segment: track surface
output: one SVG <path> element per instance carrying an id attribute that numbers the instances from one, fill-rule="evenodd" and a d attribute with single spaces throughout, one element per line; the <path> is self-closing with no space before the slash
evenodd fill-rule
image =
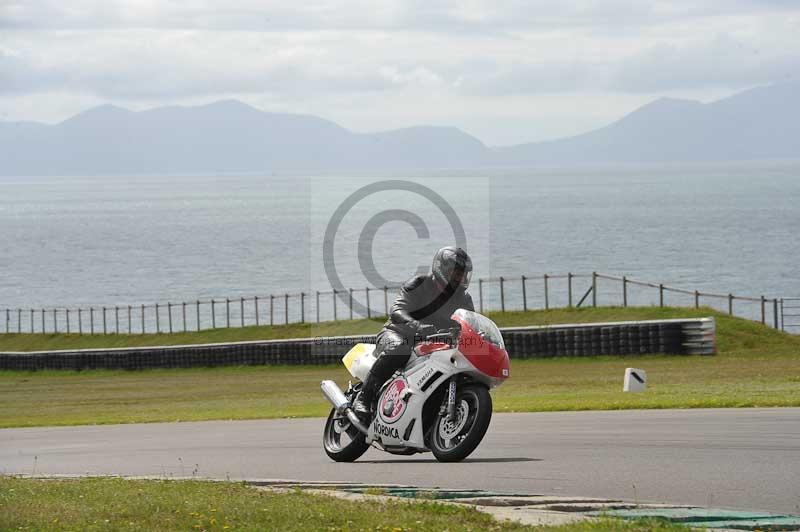
<path id="1" fill-rule="evenodd" d="M 13 429 L 0 430 L 0 472 L 10 474 L 104 474 L 188 476 L 240 479 L 284 479 L 392 483 L 431 487 L 493 490 L 501 492 L 595 497 L 762 510 L 800 514 L 800 409 L 669 410 L 508 414 L 495 415 L 484 442 L 467 461 L 457 464 L 438 464 L 430 453 L 402 458 L 371 449 L 353 465 L 332 463 L 321 448 L 322 419 L 235 421 Z"/>

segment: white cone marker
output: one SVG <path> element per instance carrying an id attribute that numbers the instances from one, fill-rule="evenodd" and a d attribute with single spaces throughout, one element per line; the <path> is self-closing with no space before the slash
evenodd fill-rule
<path id="1" fill-rule="evenodd" d="M 644 370 L 633 368 L 626 368 L 625 373 L 623 391 L 626 392 L 638 392 L 646 390 L 646 382 L 647 378 Z"/>

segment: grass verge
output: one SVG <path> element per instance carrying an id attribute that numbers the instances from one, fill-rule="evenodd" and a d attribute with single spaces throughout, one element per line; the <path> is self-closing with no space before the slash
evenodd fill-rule
<path id="1" fill-rule="evenodd" d="M 373 500 L 355 502 L 301 492 L 281 493 L 260 490 L 238 483 L 162 480 L 129 480 L 109 478 L 90 478 L 78 480 L 39 480 L 0 476 L 0 530 L 79 531 L 104 530 L 271 530 L 300 531 L 312 530 L 429 531 L 453 530 L 482 531 L 515 531 L 532 530 L 544 532 L 591 531 L 681 531 L 687 528 L 658 521 L 622 521 L 610 520 L 555 527 L 530 527 L 511 522 L 499 522 L 473 508 L 427 502 L 383 501 Z"/>
<path id="2" fill-rule="evenodd" d="M 600 308 L 509 313 L 492 315 L 502 325 L 603 321 L 713 315 L 717 318 L 719 354 L 713 357 L 652 355 L 512 360 L 510 379 L 493 392 L 495 412 L 565 410 L 667 408 L 800 406 L 800 339 L 746 320 L 728 317 L 708 309 L 693 310 L 648 308 L 634 309 Z M 349 376 L 341 365 L 327 366 L 262 366 L 124 371 L 83 371 L 0 372 L 0 427 L 33 426 L 323 416 L 330 409 L 318 390 L 319 381 L 329 377 L 344 385 Z M 649 388 L 645 394 L 622 393 L 622 374 L 627 366 L 641 367 L 648 372 Z"/>
<path id="3" fill-rule="evenodd" d="M 209 343 L 366 334 L 376 334 L 385 322 L 385 318 L 374 318 L 333 322 L 293 324 L 269 326 L 252 326 L 241 328 L 217 329 L 171 334 L 121 335 L 111 334 L 107 335 L 49 334 L 0 334 L 0 351 L 38 351 L 101 348 L 113 348 L 161 345 L 181 345 Z M 709 308 L 694 309 L 661 307 L 601 307 L 597 308 L 540 310 L 523 312 L 491 312 L 487 314 L 501 327 L 571 323 L 698 317 L 712 315 L 724 317 L 721 313 Z M 737 323 L 746 321 L 734 319 Z"/>

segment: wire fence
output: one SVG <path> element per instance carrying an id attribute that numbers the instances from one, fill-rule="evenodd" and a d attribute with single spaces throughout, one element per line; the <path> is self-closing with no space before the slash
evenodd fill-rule
<path id="1" fill-rule="evenodd" d="M 103 306 L 84 308 L 61 308 L 39 309 L 5 308 L 0 333 L 9 334 L 17 333 L 134 334 L 173 333 L 223 328 L 333 321 L 348 319 L 386 317 L 399 287 L 395 286 L 352 288 L 344 291 L 328 291 L 298 292 L 247 297 L 199 299 L 190 302 Z M 564 274 L 549 274 L 481 278 L 470 288 L 478 311 L 510 311 L 597 306 L 676 306 L 691 307 L 710 306 L 729 314 L 754 320 L 781 330 L 796 328 L 800 331 L 800 313 L 800 298 L 753 297 L 703 292 L 594 272 L 590 273 L 570 273 Z"/>
<path id="2" fill-rule="evenodd" d="M 800 332 L 800 298 L 781 298 L 780 301 L 779 311 L 781 319 L 781 329 L 788 332 Z"/>

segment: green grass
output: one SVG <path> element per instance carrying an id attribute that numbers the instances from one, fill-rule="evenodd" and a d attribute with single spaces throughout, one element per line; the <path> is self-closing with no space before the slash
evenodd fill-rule
<path id="1" fill-rule="evenodd" d="M 347 335 L 370 334 L 378 333 L 385 321 L 384 317 L 346 321 L 281 325 L 207 330 L 196 332 L 170 334 L 121 335 L 38 334 L 0 334 L 0 351 L 34 351 L 163 345 L 182 345 L 191 344 Z M 696 309 L 647 307 L 600 307 L 598 308 L 541 310 L 524 312 L 492 312 L 487 314 L 501 327 L 571 323 L 693 317 L 713 315 L 725 316 L 709 308 Z"/>
<path id="2" fill-rule="evenodd" d="M 178 345 L 225 342 L 263 340 L 363 334 L 373 334 L 378 332 L 386 319 L 369 319 L 347 321 L 280 325 L 222 329 L 213 329 L 187 333 L 131 335 L 119 334 L 100 335 L 76 334 L 34 334 L 22 333 L 0 334 L 0 351 L 35 351 L 77 349 L 134 347 L 160 345 Z"/>
<path id="3" fill-rule="evenodd" d="M 283 493 L 260 490 L 238 483 L 162 480 L 129 480 L 110 478 L 90 478 L 78 480 L 36 480 L 0 476 L 0 530 L 74 531 L 117 530 L 209 530 L 252 531 L 271 530 L 294 531 L 318 530 L 423 531 L 457 530 L 474 531 L 539 531 L 558 532 L 647 531 L 668 532 L 688 529 L 660 521 L 621 521 L 606 519 L 595 522 L 555 527 L 530 527 L 511 522 L 498 522 L 489 515 L 468 507 L 421 502 L 367 500 L 356 502 L 298 491 Z"/>
<path id="4" fill-rule="evenodd" d="M 495 314 L 491 316 L 503 325 L 625 320 L 714 315 L 717 319 L 719 353 L 715 356 L 621 356 L 512 360 L 510 379 L 493 392 L 495 412 L 601 409 L 800 406 L 800 339 L 750 321 L 728 317 L 708 309 L 600 308 Z M 99 370 L 83 371 L 0 372 L 0 427 L 291 417 L 325 416 L 329 409 L 318 388 L 320 380 L 330 377 L 345 386 L 349 376 L 341 365 L 327 366 L 262 366 L 124 371 Z M 631 366 L 643 368 L 648 372 L 648 392 L 638 394 L 622 393 L 623 368 Z M 381 325 L 363 320 L 346 332 L 368 332 L 353 330 L 368 324 L 375 328 Z M 347 324 L 329 324 L 338 328 Z"/>

